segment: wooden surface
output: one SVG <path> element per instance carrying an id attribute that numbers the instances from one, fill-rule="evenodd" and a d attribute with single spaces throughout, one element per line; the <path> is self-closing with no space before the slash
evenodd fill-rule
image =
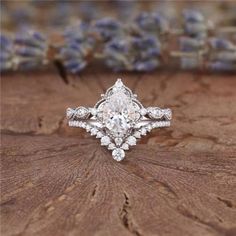
<path id="1" fill-rule="evenodd" d="M 140 100 L 146 106 L 154 105 L 173 108 L 173 122 L 171 127 L 154 131 L 140 141 L 138 145 L 128 152 L 125 160 L 119 164 L 111 158 L 111 152 L 100 146 L 99 141 L 87 134 L 84 130 L 66 127 L 65 108 L 81 105 L 92 106 L 98 100 L 101 93 L 115 82 L 121 75 L 93 70 L 84 73 L 79 77 L 69 77 L 69 84 L 65 84 L 55 72 L 14 73 L 2 76 L 1 107 L 2 111 L 1 124 L 2 135 L 1 156 L 1 236 L 35 236 L 50 236 L 125 235 L 208 236 L 219 235 L 236 236 L 236 75 L 203 75 L 198 73 L 166 72 L 156 72 L 152 74 L 122 74 L 123 82 L 137 93 Z"/>

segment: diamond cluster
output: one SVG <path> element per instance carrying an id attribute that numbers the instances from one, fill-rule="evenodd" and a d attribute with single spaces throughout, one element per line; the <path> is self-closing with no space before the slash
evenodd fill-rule
<path id="1" fill-rule="evenodd" d="M 106 91 L 105 95 L 102 95 L 102 99 L 92 108 L 79 107 L 75 109 L 67 108 L 67 116 L 69 119 L 69 126 L 83 128 L 93 136 L 100 139 L 102 146 L 106 146 L 108 150 L 111 150 L 113 158 L 117 161 L 123 160 L 125 156 L 125 151 L 129 150 L 130 147 L 136 145 L 138 139 L 145 135 L 154 128 L 170 126 L 171 113 L 171 109 L 161 109 L 157 107 L 150 107 L 145 109 L 137 99 L 137 96 L 130 91 L 122 82 L 119 78 L 114 86 L 113 86 Z"/>

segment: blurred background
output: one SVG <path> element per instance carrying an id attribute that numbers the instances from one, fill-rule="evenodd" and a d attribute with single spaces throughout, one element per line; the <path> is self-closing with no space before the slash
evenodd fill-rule
<path id="1" fill-rule="evenodd" d="M 1 1 L 1 15 L 2 29 L 11 31 L 26 25 L 36 27 L 45 31 L 53 29 L 54 30 L 59 29 L 73 23 L 79 19 L 89 22 L 104 17 L 114 17 L 118 19 L 122 22 L 129 23 L 128 21 L 134 18 L 141 11 L 160 12 L 170 19 L 174 19 L 172 23 L 177 23 L 175 18 L 181 15 L 181 11 L 185 8 L 192 8 L 201 11 L 206 16 L 214 22 L 221 25 L 228 24 L 235 24 L 236 10 L 236 1 L 230 1 L 219 0 L 211 1 L 160 1 L 133 1 L 118 0 L 74 1 L 52 0 L 48 1 L 40 0 L 35 0 L 13 1 L 7 0 L 9 1 Z"/>
<path id="2" fill-rule="evenodd" d="M 125 1 L 119 0 L 107 1 L 60 1 L 26 0 L 24 1 L 1 1 L 1 50 L 3 55 L 1 59 L 1 71 L 24 69 L 33 69 L 55 64 L 71 73 L 78 73 L 93 63 L 99 63 L 114 71 L 128 71 L 149 72 L 157 68 L 175 66 L 182 69 L 200 69 L 218 71 L 236 71 L 236 1 Z"/>

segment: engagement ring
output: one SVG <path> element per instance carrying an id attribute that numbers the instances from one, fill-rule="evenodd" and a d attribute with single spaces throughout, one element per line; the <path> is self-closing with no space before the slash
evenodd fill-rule
<path id="1" fill-rule="evenodd" d="M 150 107 L 144 108 L 142 104 L 137 99 L 137 95 L 132 93 L 132 91 L 124 85 L 120 79 L 118 79 L 115 84 L 106 91 L 106 93 L 101 95 L 102 99 L 98 101 L 93 108 L 83 107 L 81 106 L 74 109 L 70 108 L 67 109 L 67 117 L 69 120 L 69 126 L 83 128 L 93 136 L 95 136 L 101 140 L 101 145 L 106 146 L 108 150 L 112 150 L 112 156 L 116 161 L 120 161 L 124 159 L 126 150 L 129 150 L 130 146 L 135 146 L 138 139 L 145 135 L 154 128 L 169 127 L 172 116 L 172 113 L 170 109 L 162 109 L 158 107 Z"/>

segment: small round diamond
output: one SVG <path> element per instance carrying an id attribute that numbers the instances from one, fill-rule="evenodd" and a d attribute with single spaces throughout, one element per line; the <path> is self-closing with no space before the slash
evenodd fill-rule
<path id="1" fill-rule="evenodd" d="M 140 131 L 142 135 L 146 135 L 147 131 L 144 127 L 143 128 L 142 127 Z"/>
<path id="2" fill-rule="evenodd" d="M 137 145 L 136 144 L 136 138 L 132 136 L 128 137 L 126 142 L 131 146 Z"/>
<path id="3" fill-rule="evenodd" d="M 110 138 L 107 136 L 105 136 L 101 138 L 101 145 L 104 146 L 111 144 L 110 143 Z"/>
<path id="4" fill-rule="evenodd" d="M 140 109 L 140 114 L 142 115 L 146 115 L 147 114 L 147 110 L 145 108 L 141 108 L 143 109 Z"/>
<path id="5" fill-rule="evenodd" d="M 137 130 L 134 134 L 134 137 L 137 138 L 141 138 L 141 133 L 138 131 Z"/>
<path id="6" fill-rule="evenodd" d="M 129 149 L 129 145 L 127 143 L 123 143 L 125 144 L 122 144 L 121 148 L 124 150 L 128 150 Z"/>
<path id="7" fill-rule="evenodd" d="M 96 138 L 102 138 L 103 137 L 103 133 L 99 131 L 96 136 Z"/>
<path id="8" fill-rule="evenodd" d="M 85 130 L 86 128 L 87 133 L 88 132 L 91 130 L 91 126 L 90 125 L 86 125 Z"/>
<path id="9" fill-rule="evenodd" d="M 120 161 L 124 159 L 125 155 L 125 154 L 124 150 L 120 149 L 121 148 L 117 148 L 113 150 L 112 153 L 113 159 L 117 160 L 115 161 Z"/>
<path id="10" fill-rule="evenodd" d="M 96 128 L 92 128 L 91 131 L 91 135 L 96 135 L 98 131 Z"/>
<path id="11" fill-rule="evenodd" d="M 116 148 L 115 144 L 114 143 L 110 143 L 108 146 L 108 150 L 112 150 Z"/>

